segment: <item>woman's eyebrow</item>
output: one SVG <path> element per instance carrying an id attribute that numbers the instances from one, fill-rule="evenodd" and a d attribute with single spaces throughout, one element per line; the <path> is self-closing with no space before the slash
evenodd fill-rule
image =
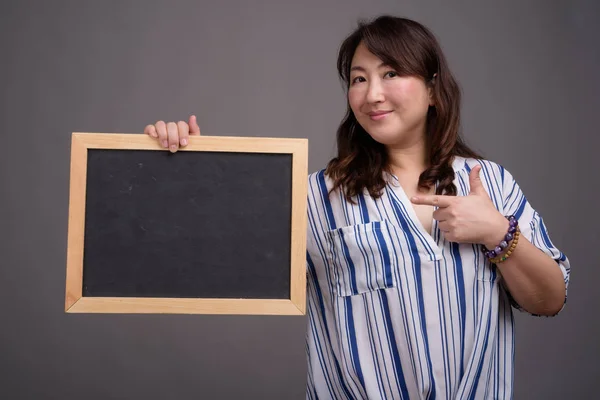
<path id="1" fill-rule="evenodd" d="M 356 66 L 351 67 L 350 71 L 357 71 L 366 72 L 366 71 L 362 66 L 358 65 Z M 389 67 L 390 66 L 383 62 L 377 66 L 377 70 L 378 69 L 385 67 Z"/>

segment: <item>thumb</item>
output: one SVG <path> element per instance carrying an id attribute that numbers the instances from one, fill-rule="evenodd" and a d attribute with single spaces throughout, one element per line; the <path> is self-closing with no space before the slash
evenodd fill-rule
<path id="1" fill-rule="evenodd" d="M 471 171 L 469 176 L 470 188 L 470 194 L 487 194 L 484 187 L 480 177 L 481 166 L 477 164 Z"/>
<path id="2" fill-rule="evenodd" d="M 195 115 L 191 115 L 189 119 L 189 123 L 190 135 L 200 135 L 200 129 L 197 123 L 196 117 Z"/>

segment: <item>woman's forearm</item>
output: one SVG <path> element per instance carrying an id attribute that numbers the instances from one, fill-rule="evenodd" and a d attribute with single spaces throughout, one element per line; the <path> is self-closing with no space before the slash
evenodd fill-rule
<path id="1" fill-rule="evenodd" d="M 550 316 L 558 313 L 563 306 L 566 294 L 566 288 L 562 272 L 556 261 L 543 252 L 521 235 L 515 249 L 509 258 L 501 263 L 497 264 L 498 269 L 502 276 L 506 287 L 515 301 L 525 310 L 533 314 Z"/>

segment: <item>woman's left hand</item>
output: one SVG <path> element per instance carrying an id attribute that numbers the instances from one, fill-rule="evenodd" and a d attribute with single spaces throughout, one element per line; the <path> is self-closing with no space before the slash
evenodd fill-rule
<path id="1" fill-rule="evenodd" d="M 483 244 L 488 248 L 494 248 L 502 240 L 508 229 L 508 220 L 496 209 L 483 185 L 479 176 L 481 166 L 477 165 L 471 171 L 469 176 L 470 186 L 469 196 L 425 195 L 414 196 L 411 200 L 414 204 L 429 205 L 439 208 L 433 212 L 433 218 L 438 221 L 438 226 L 448 241 L 460 243 L 472 243 Z"/>

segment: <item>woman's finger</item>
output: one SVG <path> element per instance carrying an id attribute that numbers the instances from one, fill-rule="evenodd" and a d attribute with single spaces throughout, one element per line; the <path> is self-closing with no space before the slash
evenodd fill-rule
<path id="1" fill-rule="evenodd" d="M 159 142 L 164 148 L 168 148 L 168 139 L 167 130 L 165 122 L 161 120 L 162 121 L 157 121 L 156 125 L 155 123 L 155 128 L 158 136 Z"/>
<path id="2" fill-rule="evenodd" d="M 177 125 L 173 122 L 169 122 L 167 125 L 167 129 L 168 141 L 169 149 L 171 152 L 175 152 L 178 150 L 179 146 L 179 140 L 178 129 Z"/>

